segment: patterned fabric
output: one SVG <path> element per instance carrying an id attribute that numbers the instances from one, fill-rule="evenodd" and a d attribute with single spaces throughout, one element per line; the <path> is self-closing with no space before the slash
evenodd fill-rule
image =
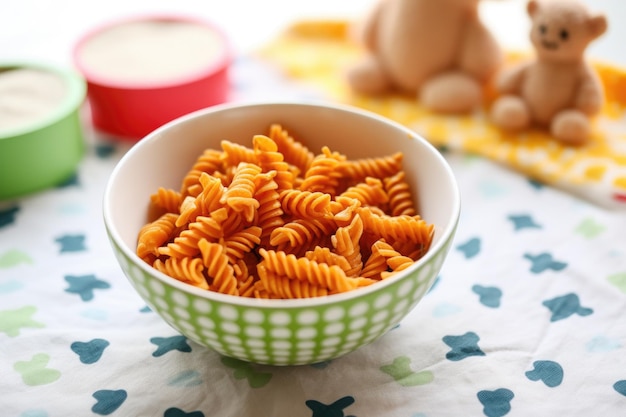
<path id="1" fill-rule="evenodd" d="M 419 305 L 393 330 L 372 344 L 333 361 L 298 367 L 270 367 L 237 361 L 196 345 L 175 331 L 146 306 L 125 277 L 108 242 L 102 221 L 101 196 L 111 171 L 130 145 L 92 134 L 87 155 L 73 179 L 59 187 L 0 205 L 0 415 L 13 417 L 100 416 L 212 417 L 219 416 L 367 417 L 372 416 L 431 417 L 446 415 L 491 417 L 540 415 L 621 416 L 626 408 L 626 317 L 626 247 L 624 243 L 625 215 L 608 211 L 519 175 L 485 158 L 445 152 L 461 186 L 463 211 L 458 233 L 438 280 Z M 269 98 L 319 98 L 312 89 L 282 78 L 265 63 L 243 56 L 232 71 L 236 87 L 234 100 Z M 262 73 L 267 83 L 253 82 Z"/>
<path id="2" fill-rule="evenodd" d="M 448 116 L 432 113 L 420 106 L 414 97 L 399 95 L 376 97 L 357 95 L 350 91 L 341 74 L 360 57 L 363 51 L 347 35 L 348 23 L 341 21 L 304 21 L 295 24 L 262 51 L 262 56 L 274 63 L 290 77 L 325 92 L 336 100 L 374 111 L 411 127 L 434 144 L 456 150 L 481 155 L 522 173 L 534 179 L 574 193 L 602 206 L 617 209 L 626 209 L 626 71 L 606 63 L 593 63 L 601 78 L 606 92 L 606 103 L 601 113 L 594 121 L 592 139 L 587 145 L 580 147 L 567 146 L 552 139 L 546 131 L 535 129 L 517 133 L 504 133 L 490 123 L 485 111 L 495 96 L 490 86 L 486 88 L 487 101 L 484 108 L 466 116 Z M 524 53 L 510 52 L 507 58 L 507 66 L 526 57 Z"/>

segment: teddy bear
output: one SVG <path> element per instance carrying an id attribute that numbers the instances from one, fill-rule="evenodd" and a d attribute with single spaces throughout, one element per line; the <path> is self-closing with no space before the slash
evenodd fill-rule
<path id="1" fill-rule="evenodd" d="M 359 41 L 364 47 L 365 57 L 347 70 L 347 83 L 357 94 L 380 95 L 394 91 L 414 94 L 424 107 L 434 112 L 449 113 L 465 113 L 473 110 L 482 104 L 484 87 L 501 66 L 503 59 L 501 47 L 479 16 L 479 0 L 379 0 L 359 27 Z"/>
<path id="2" fill-rule="evenodd" d="M 490 112 L 493 123 L 504 130 L 519 131 L 534 125 L 548 129 L 552 137 L 568 145 L 581 145 L 589 140 L 591 129 L 591 117 L 601 110 L 604 100 L 603 88 L 599 77 L 584 57 L 588 45 L 607 30 L 608 23 L 604 15 L 591 13 L 585 5 L 577 0 L 529 0 L 526 6 L 531 23 L 530 40 L 536 55 L 532 58 L 502 71 L 496 83 L 498 97 L 493 104 Z"/>

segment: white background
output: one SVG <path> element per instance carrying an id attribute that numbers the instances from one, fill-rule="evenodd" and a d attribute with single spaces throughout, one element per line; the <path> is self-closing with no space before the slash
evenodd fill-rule
<path id="1" fill-rule="evenodd" d="M 305 18 L 357 18 L 364 15 L 377 0 L 311 0 L 307 1 L 265 0 L 113 0 L 100 1 L 79 0 L 0 0 L 0 60 L 30 59 L 65 65 L 71 63 L 71 50 L 77 39 L 85 32 L 96 26 L 117 18 L 144 13 L 171 12 L 195 15 L 215 22 L 225 30 L 239 53 L 245 53 L 271 40 L 292 21 Z M 523 0 L 484 0 L 480 6 L 484 20 L 494 31 L 505 48 L 514 49 L 528 48 L 528 21 Z M 609 31 L 589 48 L 588 56 L 626 66 L 626 0 L 585 0 L 592 10 L 605 13 L 609 20 Z"/>

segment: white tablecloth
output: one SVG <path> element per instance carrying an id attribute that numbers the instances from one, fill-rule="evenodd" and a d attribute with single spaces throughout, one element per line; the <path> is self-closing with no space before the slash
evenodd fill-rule
<path id="1" fill-rule="evenodd" d="M 74 178 L 61 186 L 0 204 L 0 415 L 9 417 L 120 416 L 204 417 L 223 416 L 294 417 L 386 416 L 417 417 L 454 416 L 626 416 L 626 214 L 608 211 L 557 190 L 540 185 L 487 160 L 467 155 L 445 154 L 458 179 L 462 195 L 462 214 L 456 241 L 433 289 L 399 326 L 378 341 L 341 358 L 312 366 L 270 367 L 234 361 L 188 341 L 147 308 L 129 284 L 115 260 L 104 231 L 101 208 L 102 194 L 111 170 L 130 145 L 92 131 L 85 120 L 88 150 Z M 316 93 L 293 85 L 267 66 L 242 53 L 233 67 L 233 101 L 310 97 Z M 58 7 L 94 8 L 89 17 L 93 23 L 107 4 L 27 1 L 34 24 L 20 33 L 14 21 L 11 32 L 32 56 L 45 49 L 46 38 L 56 26 L 63 35 L 50 41 L 61 55 L 72 32 L 57 26 Z M 11 8 L 4 2 L 0 7 L 1 18 L 8 21 Z M 26 24 L 26 8 L 15 16 Z M 84 28 L 79 20 L 73 29 Z M 11 43 L 14 55 L 20 49 Z"/>

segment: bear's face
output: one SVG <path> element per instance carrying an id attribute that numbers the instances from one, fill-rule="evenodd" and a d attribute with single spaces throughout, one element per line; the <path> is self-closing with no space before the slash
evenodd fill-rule
<path id="1" fill-rule="evenodd" d="M 589 43 L 604 33 L 608 24 L 604 16 L 592 16 L 583 4 L 570 0 L 557 0 L 547 1 L 531 0 L 528 4 L 528 10 L 532 23 L 530 39 L 540 59 L 562 62 L 581 60 Z"/>

